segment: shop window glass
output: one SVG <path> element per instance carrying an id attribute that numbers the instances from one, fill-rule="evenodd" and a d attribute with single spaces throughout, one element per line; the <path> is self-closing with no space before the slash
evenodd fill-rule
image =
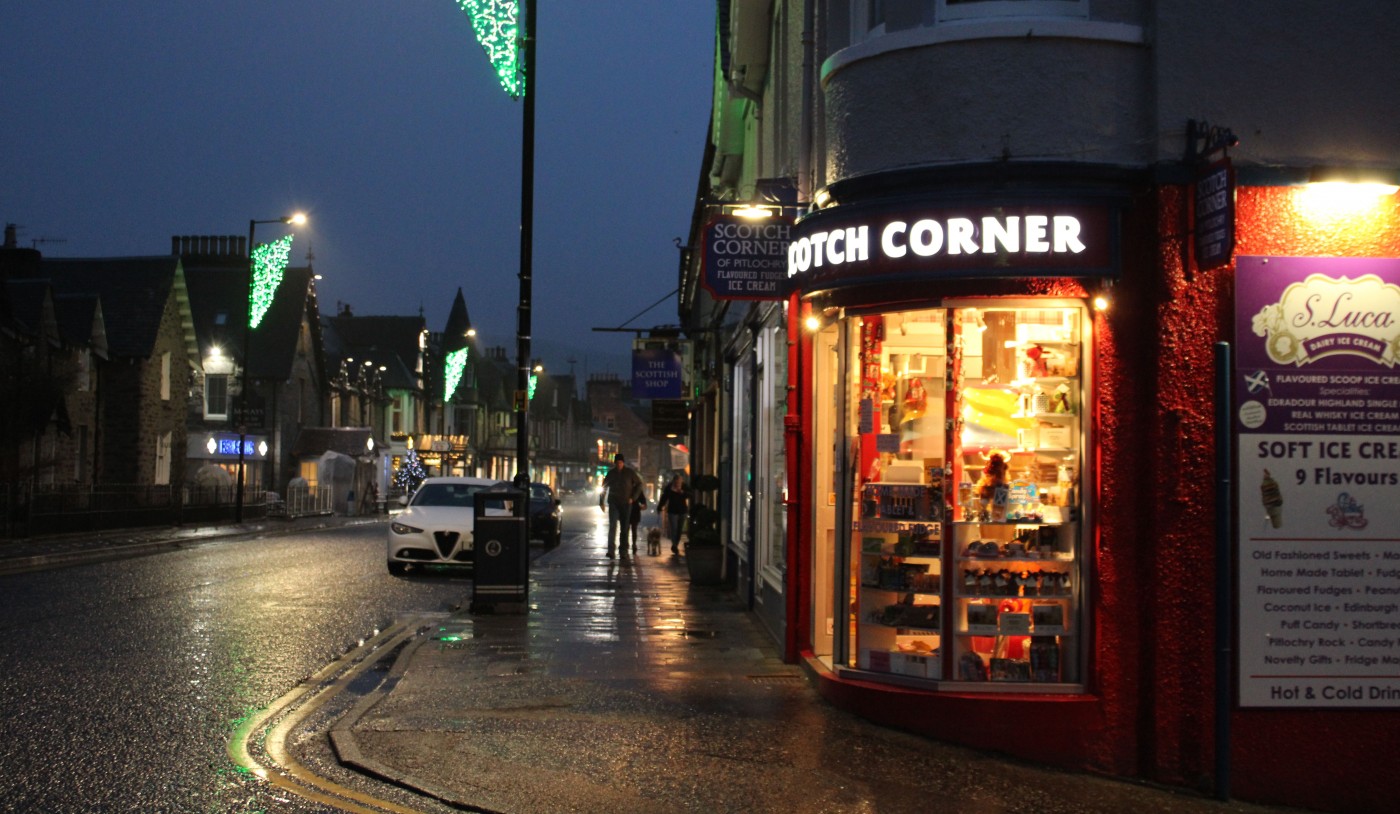
<path id="1" fill-rule="evenodd" d="M 850 615 L 846 664 L 865 671 L 972 684 L 1026 683 L 1048 690 L 1082 682 L 1082 564 L 1079 472 L 1084 442 L 1083 310 L 1074 306 L 932 309 L 852 318 L 845 421 L 849 468 L 851 532 L 847 546 Z"/>

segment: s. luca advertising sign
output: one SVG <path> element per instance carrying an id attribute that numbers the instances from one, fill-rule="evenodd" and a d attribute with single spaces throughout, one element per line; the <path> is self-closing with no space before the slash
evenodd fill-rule
<path id="1" fill-rule="evenodd" d="M 1400 520 L 1400 294 L 1400 259 L 1239 257 L 1236 266 L 1236 433 L 1238 461 L 1239 703 L 1247 707 L 1400 708 Z"/>

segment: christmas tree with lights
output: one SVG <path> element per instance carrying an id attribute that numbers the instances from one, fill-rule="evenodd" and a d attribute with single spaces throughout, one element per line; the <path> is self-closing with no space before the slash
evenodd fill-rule
<path id="1" fill-rule="evenodd" d="M 417 455 L 415 450 L 410 448 L 403 459 L 394 477 L 394 485 L 405 493 L 410 494 L 415 491 L 420 483 L 427 477 L 427 473 Z"/>

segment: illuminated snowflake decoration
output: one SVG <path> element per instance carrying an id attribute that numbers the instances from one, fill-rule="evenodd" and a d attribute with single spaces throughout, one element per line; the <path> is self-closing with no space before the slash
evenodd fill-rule
<path id="1" fill-rule="evenodd" d="M 249 322 L 250 329 L 258 327 L 269 309 L 288 265 L 293 235 L 288 235 L 275 241 L 258 246 L 252 251 L 253 275 L 252 289 L 250 293 Z"/>
<path id="2" fill-rule="evenodd" d="M 524 88 L 524 79 L 521 74 L 519 62 L 519 3 L 515 0 L 457 0 L 459 6 L 468 14 L 477 37 L 483 47 L 503 89 L 513 98 L 520 98 Z"/>
<path id="3" fill-rule="evenodd" d="M 449 401 L 453 398 L 465 372 L 469 352 L 469 348 L 465 347 L 447 354 L 445 361 L 445 393 L 444 400 Z"/>

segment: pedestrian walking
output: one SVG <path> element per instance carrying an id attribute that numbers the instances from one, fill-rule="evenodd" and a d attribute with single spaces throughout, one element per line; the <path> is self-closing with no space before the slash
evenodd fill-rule
<path id="1" fill-rule="evenodd" d="M 657 511 L 663 515 L 667 535 L 671 542 L 671 553 L 677 554 L 684 521 L 688 512 L 689 495 L 681 475 L 676 474 L 658 500 Z"/>
<path id="2" fill-rule="evenodd" d="M 642 479 L 636 472 L 626 466 L 625 456 L 620 453 L 615 456 L 613 469 L 604 477 L 599 503 L 600 509 L 607 511 L 609 520 L 608 533 L 607 558 L 613 558 L 617 549 L 618 537 L 621 536 L 621 556 L 626 559 L 629 555 L 628 536 L 632 529 L 632 514 L 636 507 L 636 501 L 644 496 Z"/>
<path id="3" fill-rule="evenodd" d="M 637 549 L 637 543 L 639 535 L 639 528 L 643 512 L 646 507 L 646 499 L 644 495 L 636 499 L 633 504 L 630 518 L 631 538 L 631 550 L 634 555 Z"/>

